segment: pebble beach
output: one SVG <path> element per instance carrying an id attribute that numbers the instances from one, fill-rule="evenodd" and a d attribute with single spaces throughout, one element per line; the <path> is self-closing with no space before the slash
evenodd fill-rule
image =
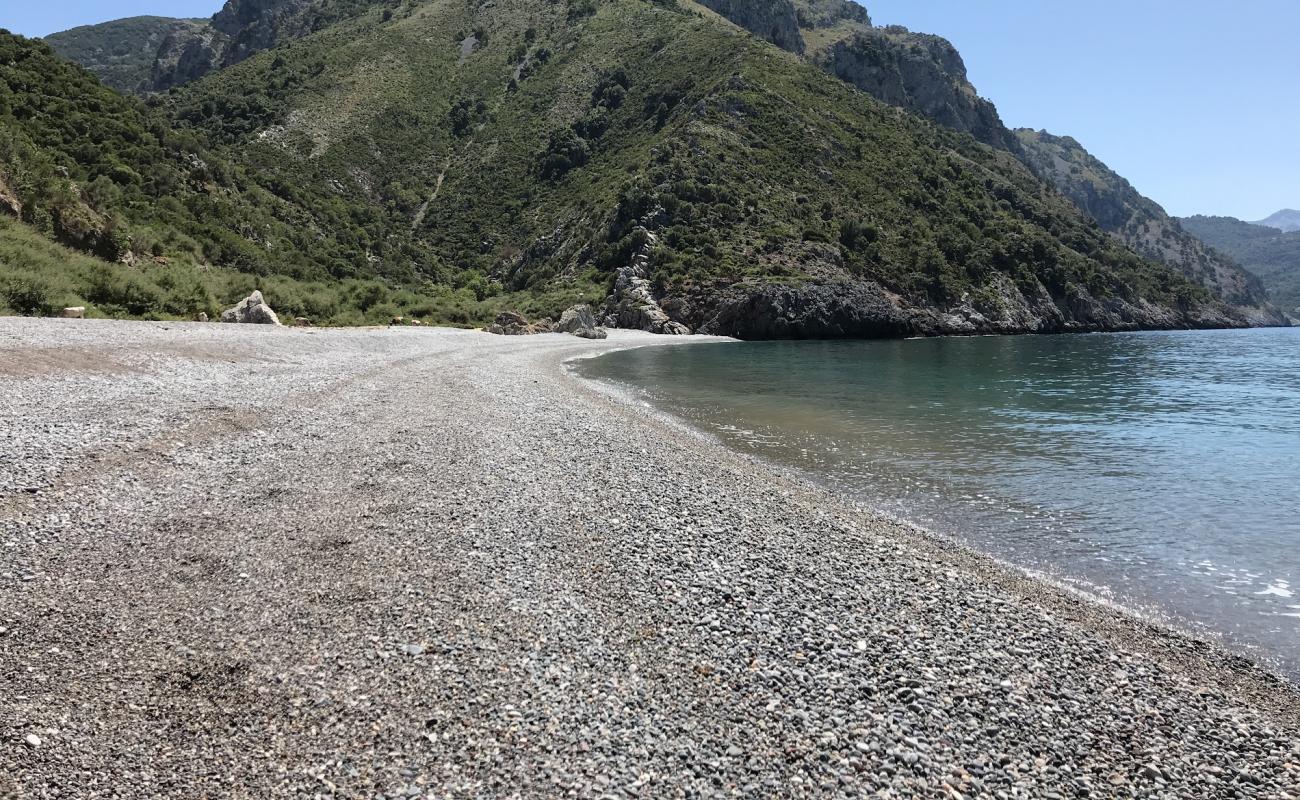
<path id="1" fill-rule="evenodd" d="M 1293 684 L 1219 648 L 1090 601 L 867 509 L 773 466 L 745 457 L 609 388 L 574 376 L 567 362 L 622 347 L 687 345 L 706 339 L 614 331 L 602 342 L 558 334 L 512 337 L 439 329 L 289 329 L 264 326 L 0 318 L 0 798 L 307 797 L 373 798 L 552 797 L 1300 798 L 1300 693 Z"/>

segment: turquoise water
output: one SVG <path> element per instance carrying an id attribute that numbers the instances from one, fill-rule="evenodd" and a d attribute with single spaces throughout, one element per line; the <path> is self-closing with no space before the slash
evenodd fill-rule
<path id="1" fill-rule="evenodd" d="M 876 341 L 723 343 L 622 351 L 583 363 L 582 374 L 622 384 L 656 406 L 707 430 L 732 447 L 798 468 L 893 515 L 900 516 L 1016 563 L 1212 638 L 1300 678 L 1300 329 Z"/>

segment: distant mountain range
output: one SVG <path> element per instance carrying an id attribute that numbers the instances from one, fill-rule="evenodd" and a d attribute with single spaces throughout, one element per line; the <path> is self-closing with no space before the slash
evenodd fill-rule
<path id="1" fill-rule="evenodd" d="M 1284 209 L 1263 220 L 1251 223 L 1255 225 L 1275 228 L 1287 232 L 1300 231 L 1300 211 L 1291 209 Z"/>
<path id="2" fill-rule="evenodd" d="M 1248 223 L 1231 217 L 1209 216 L 1194 216 L 1180 220 L 1183 227 L 1214 248 L 1226 254 L 1260 277 L 1274 303 L 1295 318 L 1300 318 L 1300 225 L 1296 225 L 1288 231 L 1280 226 L 1295 221 L 1296 211 L 1283 211 L 1268 218 L 1269 226 L 1262 223 Z"/>
<path id="3" fill-rule="evenodd" d="M 849 336 L 1284 324 L 1257 277 L 1203 244 L 1070 138 L 1005 128 L 994 105 L 978 95 L 955 48 L 943 38 L 873 24 L 863 6 L 841 0 L 515 0 L 468 5 L 419 0 L 231 0 L 210 21 L 135 18 L 48 36 L 50 47 L 143 102 L 94 86 L 38 43 L 11 36 L 1 42 L 0 136 L 16 156 L 0 160 L 0 208 L 34 231 L 107 260 L 195 263 L 204 282 L 209 264 L 256 276 L 295 313 L 327 319 L 371 319 L 423 309 L 471 323 L 502 303 L 553 313 L 562 299 L 606 297 L 605 311 L 623 324 L 662 330 L 666 325 L 745 336 Z M 383 281 L 392 290 L 348 289 L 332 305 L 313 298 L 343 280 Z"/>

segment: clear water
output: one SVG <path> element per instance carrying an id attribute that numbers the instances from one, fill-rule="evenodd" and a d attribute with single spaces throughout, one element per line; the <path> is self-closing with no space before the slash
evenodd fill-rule
<path id="1" fill-rule="evenodd" d="M 579 369 L 587 376 L 621 383 L 657 406 L 713 433 L 730 446 L 798 468 L 885 511 L 1222 642 L 1300 679 L 1300 329 L 1269 330 L 874 341 L 725 343 L 622 351 L 586 362 Z"/>

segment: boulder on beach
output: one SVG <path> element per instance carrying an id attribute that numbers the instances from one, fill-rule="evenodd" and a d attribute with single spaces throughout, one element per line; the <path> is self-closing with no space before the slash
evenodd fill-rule
<path id="1" fill-rule="evenodd" d="M 276 313 L 266 304 L 261 291 L 255 290 L 250 295 L 235 306 L 223 312 L 221 316 L 221 321 L 227 323 L 266 324 L 277 326 L 281 324 Z"/>
<path id="2" fill-rule="evenodd" d="M 498 315 L 494 322 L 485 329 L 489 333 L 500 335 L 529 335 L 550 332 L 552 328 L 550 322 L 546 320 L 536 324 L 529 323 L 523 315 L 513 311 L 506 311 Z"/>
<path id="3" fill-rule="evenodd" d="M 587 304 L 573 306 L 564 312 L 555 328 L 556 332 L 568 333 L 582 338 L 593 339 L 607 339 L 607 331 L 599 325 L 592 309 Z"/>

